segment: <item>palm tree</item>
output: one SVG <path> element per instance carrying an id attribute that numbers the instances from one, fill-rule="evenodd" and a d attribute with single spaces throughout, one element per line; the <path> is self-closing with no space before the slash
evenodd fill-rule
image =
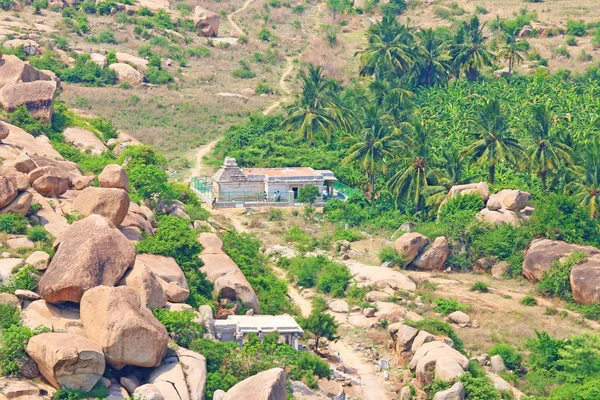
<path id="1" fill-rule="evenodd" d="M 532 117 L 527 124 L 526 129 L 534 142 L 526 148 L 532 170 L 536 172 L 541 180 L 544 191 L 547 186 L 547 176 L 549 171 L 556 172 L 566 163 L 570 163 L 571 159 L 570 154 L 572 150 L 567 144 L 562 141 L 560 133 L 557 129 L 554 119 L 551 115 L 548 103 L 536 104 L 532 106 Z"/>
<path id="2" fill-rule="evenodd" d="M 373 105 L 363 109 L 363 116 L 362 125 L 358 133 L 360 137 L 350 136 L 347 141 L 351 143 L 351 145 L 347 152 L 347 156 L 342 160 L 342 164 L 347 165 L 351 163 L 357 162 L 360 166 L 368 175 L 370 184 L 370 192 L 373 197 L 375 190 L 375 175 L 380 172 L 387 172 L 387 164 L 395 155 L 400 146 L 400 135 L 397 129 L 393 128 L 391 118 L 387 115 L 383 114 L 380 107 Z"/>
<path id="3" fill-rule="evenodd" d="M 428 137 L 428 126 L 421 120 L 415 119 L 407 133 L 404 154 L 406 155 L 400 159 L 400 163 L 401 169 L 397 171 L 390 181 L 389 184 L 391 192 L 395 194 L 397 205 L 402 200 L 408 200 L 412 201 L 416 212 L 420 211 L 423 201 L 423 191 L 428 187 L 436 184 L 440 173 L 429 165 L 429 149 L 427 141 Z"/>
<path id="4" fill-rule="evenodd" d="M 417 71 L 418 77 L 417 79 L 419 84 L 430 86 L 439 83 L 446 83 L 448 79 L 448 74 L 451 69 L 451 63 L 452 57 L 450 56 L 445 42 L 439 38 L 434 29 L 422 29 L 417 33 L 418 45 L 418 66 Z"/>
<path id="5" fill-rule="evenodd" d="M 509 75 L 512 74 L 515 64 L 520 64 L 523 60 L 522 52 L 526 52 L 527 48 L 527 43 L 518 39 L 519 28 L 514 27 L 508 30 L 503 33 L 504 42 L 497 55 L 500 58 L 508 60 Z"/>
<path id="6" fill-rule="evenodd" d="M 508 161 L 516 164 L 519 158 L 525 154 L 517 139 L 508 136 L 508 128 L 500 108 L 500 102 L 495 99 L 490 99 L 485 101 L 479 115 L 479 120 L 477 124 L 478 131 L 476 140 L 463 151 L 463 156 L 470 156 L 470 159 L 488 167 L 488 171 L 490 184 L 494 183 L 496 165 L 500 162 L 504 161 Z"/>
<path id="7" fill-rule="evenodd" d="M 569 193 L 589 210 L 592 218 L 595 219 L 600 216 L 600 144 L 597 139 L 585 144 L 576 154 L 580 155 L 578 162 L 579 166 L 572 168 L 578 178 L 566 185 L 565 191 Z"/>
<path id="8" fill-rule="evenodd" d="M 405 119 L 412 104 L 412 98 L 416 97 L 415 93 L 404 87 L 398 78 L 390 80 L 378 79 L 373 79 L 369 86 L 370 91 L 374 98 L 376 105 L 385 109 L 387 114 L 391 115 L 394 120 L 395 125 L 396 124 Z"/>
<path id="9" fill-rule="evenodd" d="M 335 99 L 335 93 L 332 87 L 332 81 L 324 77 L 322 67 L 317 67 L 313 65 L 308 65 L 308 71 L 301 71 L 299 77 L 301 84 L 302 90 L 296 94 L 296 101 L 285 108 L 285 116 L 281 126 L 285 126 L 289 129 L 296 129 L 306 139 L 312 144 L 314 142 L 316 134 L 320 133 L 324 135 L 325 139 L 330 140 L 331 131 L 335 128 L 346 124 L 346 119 L 343 114 Z"/>
<path id="10" fill-rule="evenodd" d="M 465 21 L 456 34 L 453 43 L 451 47 L 457 69 L 461 72 L 464 72 L 467 78 L 471 81 L 477 80 L 480 70 L 485 66 L 491 66 L 492 62 L 493 56 L 488 50 L 486 44 L 487 38 L 483 34 L 483 30 L 485 23 L 481 25 L 479 19 L 474 15 L 469 21 Z"/>
<path id="11" fill-rule="evenodd" d="M 409 69 L 413 62 L 414 56 L 413 36 L 408 26 L 399 24 L 394 16 L 384 15 L 383 19 L 367 31 L 367 37 L 368 43 L 366 47 L 354 55 L 360 55 L 359 59 L 360 63 L 359 72 L 360 76 L 401 76 L 409 71 Z"/>

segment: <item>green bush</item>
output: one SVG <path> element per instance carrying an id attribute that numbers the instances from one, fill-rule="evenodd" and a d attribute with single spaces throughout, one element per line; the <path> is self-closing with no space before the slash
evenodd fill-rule
<path id="1" fill-rule="evenodd" d="M 166 309 L 161 308 L 153 310 L 154 316 L 164 325 L 172 339 L 180 346 L 188 349 L 192 342 L 201 338 L 204 331 L 201 325 L 194 321 L 196 315 L 192 310 L 174 311 L 170 311 Z"/>
<path id="2" fill-rule="evenodd" d="M 163 69 L 159 69 L 150 67 L 146 74 L 146 79 L 149 83 L 158 85 L 163 84 L 169 83 L 174 81 L 174 79 L 169 72 Z"/>
<path id="3" fill-rule="evenodd" d="M 235 77 L 243 79 L 251 79 L 255 77 L 256 77 L 256 73 L 252 70 L 251 69 L 248 63 L 242 60 L 239 64 L 241 68 L 233 70 L 231 74 L 234 78 Z"/>
<path id="4" fill-rule="evenodd" d="M 537 287 L 540 293 L 549 296 L 557 297 L 569 301 L 573 300 L 570 278 L 571 271 L 574 266 L 586 260 L 586 256 L 583 252 L 575 251 L 568 258 L 565 262 L 556 261 L 552 263 L 552 268 L 544 272 L 542 279 L 538 282 Z"/>
<path id="5" fill-rule="evenodd" d="M 95 43 L 117 44 L 119 43 L 115 36 L 114 37 L 114 32 L 109 30 L 102 30 L 104 31 L 100 31 L 97 35 L 91 37 L 90 40 L 91 41 Z"/>
<path id="6" fill-rule="evenodd" d="M 472 400 L 487 400 L 500 399 L 499 393 L 495 388 L 493 384 L 487 376 L 483 375 L 475 377 L 471 372 L 467 372 L 458 379 L 463 383 L 465 390 L 465 398 Z"/>
<path id="7" fill-rule="evenodd" d="M 185 208 L 186 213 L 190 216 L 191 220 L 195 220 L 206 221 L 211 215 L 209 211 L 204 208 L 200 205 L 186 205 Z"/>
<path id="8" fill-rule="evenodd" d="M 454 299 L 444 299 L 446 298 L 435 298 L 434 303 L 436 304 L 435 311 L 439 312 L 444 315 L 447 315 L 453 312 L 458 311 L 469 311 L 470 309 L 469 305 L 460 304 L 459 302 Z"/>
<path id="9" fill-rule="evenodd" d="M 30 265 L 26 265 L 15 273 L 13 273 L 10 279 L 6 282 L 0 283 L 0 291 L 4 291 L 6 292 L 13 293 L 17 290 L 28 290 L 33 291 L 37 288 L 38 282 L 38 272 L 35 268 Z"/>
<path id="10" fill-rule="evenodd" d="M 531 296 L 527 295 L 529 296 L 526 296 L 520 300 L 520 304 L 531 307 L 537 305 L 537 300 L 535 297 Z"/>
<path id="11" fill-rule="evenodd" d="M 0 332 L 14 325 L 20 325 L 20 313 L 19 309 L 15 306 L 11 304 L 0 304 Z"/>
<path id="12" fill-rule="evenodd" d="M 354 242 L 359 240 L 362 239 L 362 235 L 359 230 L 353 229 L 344 229 L 338 226 L 335 230 L 334 235 L 334 239 L 339 241 L 340 240 L 346 240 L 350 242 Z"/>
<path id="13" fill-rule="evenodd" d="M 307 203 L 311 204 L 315 202 L 315 201 L 321 194 L 317 186 L 311 185 L 307 185 L 299 189 L 298 194 L 298 199 L 297 197 L 298 202 L 303 203 Z"/>
<path id="14" fill-rule="evenodd" d="M 510 370 L 517 371 L 521 368 L 522 354 L 512 348 L 512 346 L 508 344 L 495 344 L 487 353 L 491 356 L 497 355 L 501 356 L 506 366 Z"/>
<path id="15" fill-rule="evenodd" d="M 48 231 L 46 231 L 44 227 L 40 226 L 35 226 L 33 227 L 27 231 L 27 238 L 34 242 L 48 242 L 51 238 L 51 236 Z"/>
<path id="16" fill-rule="evenodd" d="M 274 93 L 274 90 L 268 83 L 262 82 L 258 84 L 256 88 L 256 93 L 260 95 L 261 94 L 267 94 L 269 95 Z"/>
<path id="17" fill-rule="evenodd" d="M 0 0 L 0 8 L 6 11 L 10 10 L 13 4 L 13 0 Z"/>
<path id="18" fill-rule="evenodd" d="M 82 54 L 78 56 L 77 55 L 75 64 L 72 68 L 68 68 L 58 72 L 57 74 L 61 80 L 71 83 L 82 83 L 89 86 L 99 86 L 112 85 L 116 83 L 117 77 L 115 72 L 109 68 L 103 68 L 89 59 L 89 54 Z"/>
<path id="19" fill-rule="evenodd" d="M 318 256 L 314 257 L 297 257 L 291 260 L 287 267 L 290 278 L 296 277 L 298 285 L 304 287 L 315 287 L 320 291 L 324 293 L 328 293 L 335 297 L 342 297 L 347 287 L 352 276 L 346 266 L 342 264 L 333 262 L 323 256 Z"/>
<path id="20" fill-rule="evenodd" d="M 580 37 L 585 35 L 586 34 L 586 30 L 585 23 L 583 20 L 577 21 L 572 20 L 568 20 L 566 30 L 567 34 Z"/>
<path id="21" fill-rule="evenodd" d="M 438 222 L 443 224 L 457 218 L 471 218 L 477 214 L 483 207 L 483 200 L 480 194 L 467 194 L 463 195 L 459 195 L 451 198 L 444 204 L 440 208 L 438 214 Z"/>
<path id="22" fill-rule="evenodd" d="M 32 117 L 25 105 L 17 107 L 9 116 L 8 119 L 9 123 L 17 126 L 34 136 L 39 136 L 45 133 L 49 133 L 51 129 L 49 125 L 42 122 Z"/>
<path id="23" fill-rule="evenodd" d="M 470 290 L 473 291 L 477 291 L 483 293 L 489 292 L 488 291 L 488 287 L 484 282 L 478 281 L 472 285 Z"/>
<path id="24" fill-rule="evenodd" d="M 392 246 L 384 246 L 378 254 L 378 258 L 382 263 L 387 262 L 394 262 L 398 266 L 402 267 L 406 261 L 403 257 L 398 254 Z"/>
<path id="25" fill-rule="evenodd" d="M 101 117 L 95 117 L 90 120 L 91 125 L 95 128 L 101 133 L 104 140 L 107 141 L 110 139 L 114 139 L 118 138 L 118 131 L 111 121 L 108 120 Z"/>
<path id="26" fill-rule="evenodd" d="M 91 391 L 87 393 L 80 391 L 69 389 L 64 388 L 57 391 L 52 398 L 52 400 L 86 400 L 91 398 L 96 399 L 103 399 L 108 397 L 109 393 L 107 389 L 102 382 L 98 382 Z"/>
<path id="27" fill-rule="evenodd" d="M 6 329 L 2 330 L 0 337 L 0 371 L 3 376 L 11 376 L 19 374 L 22 363 L 27 355 L 26 348 L 29 339 L 39 332 L 35 332 L 28 328 L 19 324 L 10 326 Z"/>
<path id="28" fill-rule="evenodd" d="M 28 222 L 26 218 L 19 214 L 2 214 L 0 217 L 0 232 L 5 232 L 11 234 L 25 234 L 27 229 Z"/>

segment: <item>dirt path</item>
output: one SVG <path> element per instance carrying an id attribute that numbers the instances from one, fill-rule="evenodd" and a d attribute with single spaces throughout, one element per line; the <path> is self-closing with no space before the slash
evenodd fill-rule
<path id="1" fill-rule="evenodd" d="M 283 73 L 279 81 L 279 85 L 283 92 L 285 93 L 283 97 L 264 110 L 263 115 L 268 115 L 276 108 L 285 101 L 291 92 L 291 90 L 287 84 L 286 79 L 291 73 L 293 69 L 293 62 L 294 58 L 290 57 L 286 57 L 287 64 L 287 68 Z"/>
<path id="2" fill-rule="evenodd" d="M 342 361 L 342 363 L 356 369 L 361 382 L 361 389 L 362 393 L 359 399 L 366 400 L 387 400 L 392 399 L 384 388 L 384 384 L 383 376 L 378 375 L 373 364 L 361 360 L 362 356 L 360 352 L 355 352 L 342 338 L 336 342 L 329 342 L 329 351 L 338 353 Z"/>
<path id="3" fill-rule="evenodd" d="M 298 290 L 292 285 L 288 283 L 288 294 L 291 299 L 300 309 L 301 313 L 303 317 L 307 317 L 311 314 L 312 310 L 312 305 L 310 301 L 302 296 Z M 272 268 L 279 278 L 287 281 L 287 275 L 284 270 L 274 265 L 273 264 Z"/>
<path id="4" fill-rule="evenodd" d="M 229 14 L 228 13 L 227 19 L 239 36 L 246 35 L 246 34 L 242 28 L 233 20 L 233 16 L 234 16 L 242 11 L 243 11 L 255 0 L 246 0 L 241 8 L 236 10 Z"/>
<path id="5" fill-rule="evenodd" d="M 194 156 L 195 163 L 194 167 L 190 171 L 190 177 L 195 177 L 208 175 L 212 174 L 213 170 L 212 167 L 206 166 L 203 162 L 203 158 L 211 152 L 214 148 L 220 139 L 218 138 L 213 141 L 202 146 L 197 149 Z"/>

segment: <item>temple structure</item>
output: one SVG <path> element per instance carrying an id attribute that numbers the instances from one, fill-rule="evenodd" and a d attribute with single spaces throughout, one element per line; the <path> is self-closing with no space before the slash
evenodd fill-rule
<path id="1" fill-rule="evenodd" d="M 234 158 L 226 158 L 223 165 L 212 178 L 212 191 L 219 201 L 230 201 L 255 199 L 262 202 L 265 191 L 270 200 L 275 199 L 277 192 L 279 201 L 290 201 L 296 198 L 300 189 L 309 185 L 316 186 L 321 194 L 330 197 L 334 194 L 334 184 L 337 180 L 331 170 L 317 170 L 307 167 L 269 168 L 253 168 L 241 169 Z"/>
<path id="2" fill-rule="evenodd" d="M 230 315 L 226 320 L 214 320 L 216 338 L 222 341 L 232 341 L 236 342 L 241 346 L 245 341 L 246 335 L 250 333 L 255 333 L 262 339 L 263 335 L 268 333 L 275 332 L 279 333 L 282 341 L 298 350 L 299 339 L 304 333 L 303 329 L 297 323 L 294 318 L 288 315 L 279 315 L 275 316 L 269 315 L 256 315 L 252 316 L 242 315 Z"/>

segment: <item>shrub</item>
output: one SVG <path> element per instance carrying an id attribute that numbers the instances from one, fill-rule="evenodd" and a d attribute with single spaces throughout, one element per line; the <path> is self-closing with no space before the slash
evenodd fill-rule
<path id="1" fill-rule="evenodd" d="M 200 205 L 186 205 L 185 208 L 186 213 L 189 215 L 192 220 L 196 220 L 205 221 L 210 217 L 211 213 Z"/>
<path id="2" fill-rule="evenodd" d="M 48 231 L 46 231 L 44 227 L 40 226 L 35 226 L 33 227 L 27 231 L 27 236 L 31 241 L 36 242 L 46 242 L 50 240 L 51 236 Z"/>
<path id="3" fill-rule="evenodd" d="M 64 69 L 57 74 L 62 80 L 71 83 L 82 83 L 91 86 L 96 86 L 113 85 L 117 79 L 115 71 L 108 68 L 103 68 L 89 59 L 89 54 L 83 54 L 78 56 L 77 56 L 75 64 L 72 68 Z"/>
<path id="4" fill-rule="evenodd" d="M 14 325 L 20 324 L 20 314 L 19 310 L 16 306 L 9 304 L 0 304 L 0 331 L 4 330 Z"/>
<path id="5" fill-rule="evenodd" d="M 146 74 L 146 79 L 149 83 L 158 85 L 163 84 L 169 83 L 174 81 L 174 79 L 169 72 L 163 69 L 159 69 L 151 67 L 148 70 Z"/>
<path id="6" fill-rule="evenodd" d="M 106 56 L 107 61 L 109 65 L 113 64 L 118 62 L 116 54 L 114 51 L 109 51 Z"/>
<path id="7" fill-rule="evenodd" d="M 269 41 L 272 39 L 273 35 L 271 31 L 265 26 L 263 26 L 259 32 L 258 37 L 260 40 L 265 41 Z"/>
<path id="8" fill-rule="evenodd" d="M 168 311 L 170 310 L 160 308 L 152 311 L 154 315 L 165 327 L 169 333 L 170 337 L 180 346 L 188 348 L 194 340 L 200 339 L 204 331 L 201 325 L 193 321 L 196 317 L 195 313 L 191 310 L 175 311 Z"/>
<path id="9" fill-rule="evenodd" d="M 17 107 L 13 112 L 9 114 L 8 121 L 12 124 L 17 126 L 29 133 L 33 136 L 37 136 L 41 135 L 50 131 L 50 126 L 32 117 L 25 105 Z"/>
<path id="10" fill-rule="evenodd" d="M 534 297 L 529 295 L 527 296 L 526 296 L 520 300 L 520 304 L 531 307 L 537 305 L 537 299 Z"/>
<path id="11" fill-rule="evenodd" d="M 96 117 L 90 120 L 91 125 L 99 131 L 102 135 L 104 140 L 107 141 L 110 139 L 116 139 L 118 136 L 118 131 L 111 121 L 105 119 L 100 117 Z"/>
<path id="12" fill-rule="evenodd" d="M 0 338 L 0 370 L 1 374 L 7 376 L 14 375 L 18 375 L 20 372 L 21 365 L 26 356 L 26 347 L 29 340 L 32 337 L 37 333 L 26 327 L 16 324 L 4 329 Z"/>
<path id="13" fill-rule="evenodd" d="M 241 68 L 233 70 L 232 72 L 232 76 L 243 79 L 251 79 L 255 77 L 257 73 L 253 72 L 247 62 L 243 61 L 239 62 Z"/>
<path id="14" fill-rule="evenodd" d="M 362 234 L 358 230 L 354 229 L 344 229 L 338 226 L 335 231 L 334 234 L 334 239 L 339 241 L 340 240 L 346 240 L 350 242 L 354 242 L 359 240 L 362 238 Z"/>
<path id="15" fill-rule="evenodd" d="M 567 25 L 566 30 L 567 34 L 580 37 L 585 35 L 586 31 L 585 22 L 582 20 L 578 21 L 570 20 L 568 22 L 567 20 Z"/>
<path id="16" fill-rule="evenodd" d="M 311 185 L 307 185 L 299 189 L 298 194 L 298 201 L 301 203 L 307 203 L 311 204 L 321 195 L 317 186 Z"/>
<path id="17" fill-rule="evenodd" d="M 282 218 L 283 214 L 282 210 L 279 208 L 272 208 L 269 213 L 268 218 L 269 221 L 280 221 L 284 218 Z"/>
<path id="18" fill-rule="evenodd" d="M 565 41 L 566 45 L 569 46 L 577 46 L 577 41 L 575 37 L 573 36 L 568 36 Z"/>
<path id="19" fill-rule="evenodd" d="M 457 301 L 453 299 L 446 299 L 441 297 L 434 300 L 436 305 L 435 310 L 443 315 L 447 315 L 455 311 L 467 311 L 471 308 L 467 305 L 461 304 Z"/>
<path id="20" fill-rule="evenodd" d="M 458 379 L 463 383 L 465 390 L 465 398 L 472 400 L 486 400 L 499 399 L 499 394 L 490 380 L 485 374 L 475 377 L 471 372 L 467 372 Z"/>
<path id="21" fill-rule="evenodd" d="M 335 297 L 342 297 L 349 281 L 352 277 L 345 265 L 333 262 L 323 256 L 317 256 L 315 257 L 297 257 L 291 260 L 287 268 L 290 277 L 297 277 L 297 285 L 305 287 L 315 287 L 320 291 L 324 293 L 328 293 Z"/>
<path id="22" fill-rule="evenodd" d="M 273 89 L 268 83 L 262 82 L 258 84 L 256 90 L 255 90 L 257 94 L 273 94 Z"/>
<path id="23" fill-rule="evenodd" d="M 117 39 L 115 37 L 113 31 L 107 30 L 103 30 L 105 31 L 100 31 L 97 35 L 90 38 L 91 41 L 95 43 L 117 44 L 119 43 Z"/>
<path id="24" fill-rule="evenodd" d="M 544 272 L 542 279 L 538 283 L 537 288 L 542 294 L 560 298 L 569 301 L 573 301 L 572 292 L 572 288 L 570 282 L 570 276 L 572 268 L 576 265 L 585 261 L 586 256 L 583 252 L 575 251 L 568 258 L 565 262 L 556 261 L 552 263 L 552 268 Z"/>
<path id="25" fill-rule="evenodd" d="M 26 265 L 17 272 L 12 274 L 11 278 L 6 282 L 0 283 L 0 291 L 4 291 L 6 292 L 13 293 L 17 290 L 28 290 L 33 291 L 37 288 L 38 282 L 38 271 L 33 267 L 29 265 Z"/>
<path id="26" fill-rule="evenodd" d="M 0 232 L 5 232 L 11 234 L 25 234 L 26 232 L 28 222 L 26 218 L 19 214 L 2 214 L 0 217 Z"/>
<path id="27" fill-rule="evenodd" d="M 483 293 L 489 292 L 488 291 L 488 287 L 484 282 L 478 281 L 474 283 L 471 288 L 471 291 L 477 291 Z"/>
<path id="28" fill-rule="evenodd" d="M 13 4 L 13 0 L 0 0 L 0 8 L 6 11 L 10 10 Z"/>
<path id="29" fill-rule="evenodd" d="M 91 391 L 87 393 L 80 391 L 69 389 L 64 388 L 57 391 L 52 398 L 52 400 L 83 400 L 91 398 L 96 399 L 103 399 L 108 397 L 109 395 L 108 389 L 107 389 L 102 382 L 98 382 Z"/>
<path id="30" fill-rule="evenodd" d="M 491 356 L 497 355 L 501 356 L 506 366 L 509 370 L 518 371 L 521 366 L 522 354 L 513 349 L 509 344 L 495 344 L 487 353 Z"/>
<path id="31" fill-rule="evenodd" d="M 386 246 L 381 249 L 378 255 L 379 260 L 383 263 L 386 262 L 392 262 L 399 266 L 403 266 L 405 262 L 404 258 L 398 254 L 392 246 Z"/>

